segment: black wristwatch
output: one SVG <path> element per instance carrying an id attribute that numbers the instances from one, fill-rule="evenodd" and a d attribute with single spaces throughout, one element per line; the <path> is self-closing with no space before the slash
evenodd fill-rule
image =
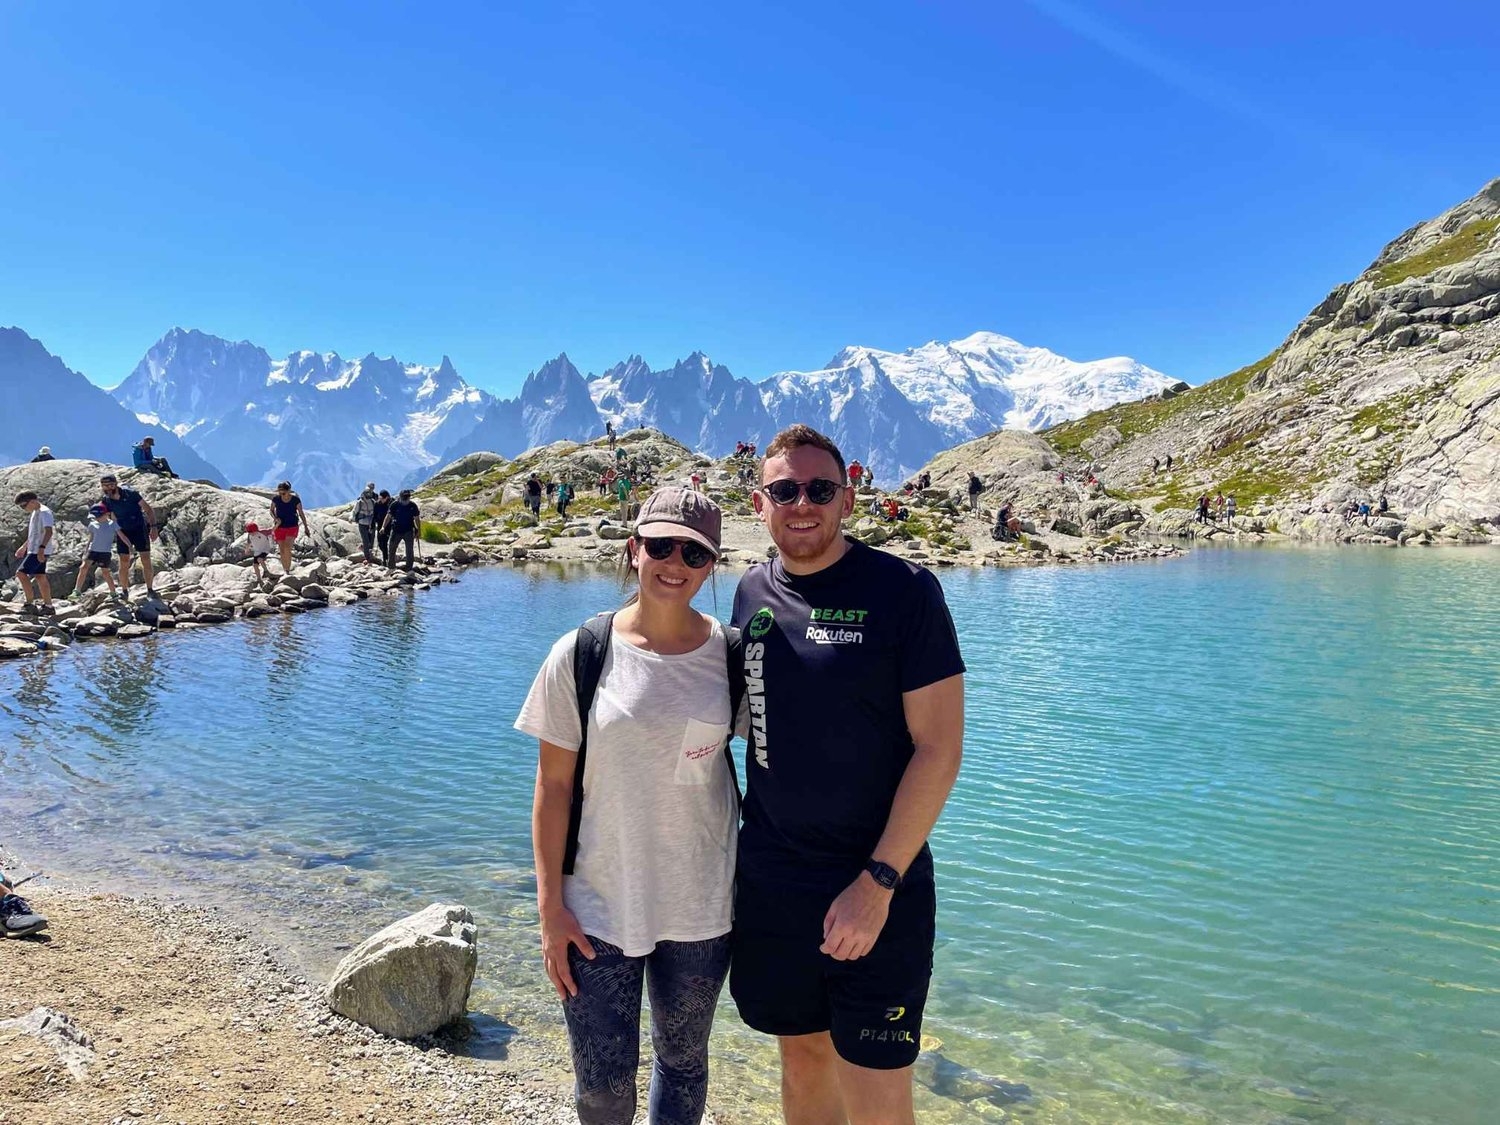
<path id="1" fill-rule="evenodd" d="M 869 873 L 876 883 L 884 889 L 894 891 L 901 881 L 901 875 L 894 867 L 872 858 L 866 863 L 864 870 Z"/>

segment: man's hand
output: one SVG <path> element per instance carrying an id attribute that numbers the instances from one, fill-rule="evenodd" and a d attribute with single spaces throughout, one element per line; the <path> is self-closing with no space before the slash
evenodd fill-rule
<path id="1" fill-rule="evenodd" d="M 26 554 L 25 544 L 17 548 L 14 554 L 14 557 L 21 558 Z"/>
<path id="2" fill-rule="evenodd" d="M 573 913 L 564 907 L 543 914 L 541 921 L 544 966 L 561 1000 L 578 994 L 578 988 L 569 968 L 568 947 L 575 945 L 586 959 L 593 960 L 596 953 Z"/>
<path id="3" fill-rule="evenodd" d="M 159 536 L 159 531 L 155 526 L 151 526 L 148 530 L 148 539 L 155 542 Z"/>
<path id="4" fill-rule="evenodd" d="M 819 950 L 837 960 L 854 960 L 868 954 L 876 942 L 887 919 L 893 892 L 880 887 L 867 873 L 862 872 L 834 901 L 824 918 L 824 941 Z"/>

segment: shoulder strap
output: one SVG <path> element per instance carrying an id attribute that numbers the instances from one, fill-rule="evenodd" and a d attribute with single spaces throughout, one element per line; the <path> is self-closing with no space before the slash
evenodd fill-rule
<path id="1" fill-rule="evenodd" d="M 584 789 L 588 720 L 611 641 L 613 612 L 594 616 L 582 624 L 577 631 L 573 659 L 576 697 L 581 731 L 574 776 L 567 835 L 563 863 L 563 875 L 573 874 L 578 847 Z"/>
<path id="2" fill-rule="evenodd" d="M 730 731 L 724 746 L 724 754 L 735 789 L 737 808 L 743 799 L 731 746 L 739 710 L 746 692 L 746 684 L 743 654 L 744 644 L 741 630 L 732 626 L 725 626 L 727 657 L 727 666 L 731 706 Z"/>

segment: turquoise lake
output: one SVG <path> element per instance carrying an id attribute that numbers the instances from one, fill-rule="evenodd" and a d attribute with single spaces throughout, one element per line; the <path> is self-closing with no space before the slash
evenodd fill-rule
<path id="1" fill-rule="evenodd" d="M 966 766 L 933 840 L 940 883 L 939 949 L 918 1096 L 923 1121 L 1445 1123 L 1492 1121 L 1500 1087 L 1500 552 L 1275 548 L 1198 550 L 1177 561 L 1082 569 L 941 572 L 969 666 Z M 589 613 L 619 601 L 619 586 L 599 574 L 487 569 L 422 595 L 127 644 L 96 644 L 0 668 L 0 839 L 35 862 L 107 885 L 212 903 L 243 916 L 313 971 L 327 971 L 346 945 L 399 914 L 436 900 L 467 902 L 481 924 L 481 978 L 474 997 L 491 1053 L 524 1067 L 558 1055 L 560 1021 L 539 965 L 528 831 L 535 748 L 510 726 L 546 646 Z M 712 1103 L 728 1120 L 773 1120 L 776 1083 L 769 1043 L 741 1027 L 726 1001 L 717 1026 Z M 727 617 L 735 579 L 724 575 L 703 607 Z"/>

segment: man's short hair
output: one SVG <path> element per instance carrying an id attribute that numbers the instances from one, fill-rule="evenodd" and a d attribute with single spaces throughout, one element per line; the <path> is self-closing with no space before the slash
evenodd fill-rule
<path id="1" fill-rule="evenodd" d="M 842 454 L 837 445 L 828 437 L 805 424 L 795 423 L 778 432 L 765 449 L 761 464 L 761 475 L 763 481 L 765 461 L 799 447 L 809 446 L 822 449 L 833 457 L 837 465 L 841 483 L 846 473 L 846 465 Z"/>
<path id="2" fill-rule="evenodd" d="M 103 474 L 100 478 L 100 484 L 112 484 L 117 483 L 117 477 L 113 474 Z"/>
<path id="3" fill-rule="evenodd" d="M 38 500 L 38 494 L 34 491 L 27 490 L 20 493 L 16 496 L 15 501 L 16 505 L 23 505 Z"/>

